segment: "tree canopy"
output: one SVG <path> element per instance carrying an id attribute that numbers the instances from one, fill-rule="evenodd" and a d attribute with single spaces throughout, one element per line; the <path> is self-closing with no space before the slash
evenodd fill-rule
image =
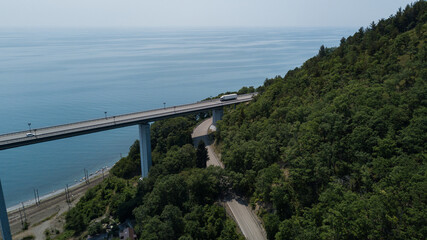
<path id="1" fill-rule="evenodd" d="M 288 72 L 285 77 L 278 76 L 265 81 L 264 85 L 257 89 L 260 93 L 250 104 L 226 109 L 223 120 L 218 123 L 217 137 L 226 168 L 233 177 L 234 188 L 251 198 L 252 203 L 260 206 L 269 239 L 425 239 L 427 232 L 426 155 L 427 141 L 427 47 L 425 41 L 427 33 L 427 2 L 418 1 L 393 15 L 358 31 L 352 36 L 341 39 L 340 47 L 332 48 L 321 46 L 318 55 L 308 60 L 300 67 Z"/>
<path id="2" fill-rule="evenodd" d="M 419 0 L 387 19 L 382 19 L 346 38 L 342 38 L 339 46 L 335 48 L 320 47 L 318 54 L 285 75 L 266 80 L 263 85 L 256 89 L 259 93 L 251 103 L 225 109 L 223 120 L 218 121 L 216 137 L 226 170 L 216 167 L 200 168 L 206 156 L 202 143 L 197 150 L 193 147 L 190 134 L 197 121 L 210 115 L 203 114 L 160 121 L 153 124 L 151 129 L 153 165 L 147 178 L 139 181 L 139 142 L 133 144 L 127 157 L 121 159 L 111 171 L 113 175 L 86 193 L 76 206 L 66 214 L 66 229 L 78 235 L 88 230 L 92 233 L 101 231 L 99 222 L 119 222 L 130 218 L 135 220 L 137 235 L 143 239 L 241 239 L 234 224 L 227 216 L 217 200 L 222 192 L 232 187 L 239 193 L 250 197 L 252 204 L 259 207 L 265 228 L 269 239 L 425 239 L 427 235 L 427 169 L 426 165 L 427 147 L 427 48 L 425 41 L 427 34 L 427 3 Z M 254 92 L 254 87 L 243 87 L 238 93 Z"/>
<path id="3" fill-rule="evenodd" d="M 135 142 L 130 148 L 128 156 L 122 158 L 111 170 L 111 175 L 100 184 L 86 192 L 74 208 L 67 212 L 64 236 L 94 234 L 105 231 L 101 222 L 114 225 L 129 219 L 134 220 L 136 233 L 140 239 L 242 239 L 241 235 L 236 232 L 236 226 L 233 221 L 228 218 L 223 207 L 219 203 L 219 196 L 228 186 L 226 171 L 218 167 L 212 167 L 206 168 L 207 153 L 204 144 L 200 144 L 198 151 L 192 146 L 191 132 L 201 118 L 190 116 L 159 121 L 153 124 L 151 129 L 153 153 L 153 165 L 147 177 L 139 181 L 140 171 L 140 156 L 139 141 Z"/>

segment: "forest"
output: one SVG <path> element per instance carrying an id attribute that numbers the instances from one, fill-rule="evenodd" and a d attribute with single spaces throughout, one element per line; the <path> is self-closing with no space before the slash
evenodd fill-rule
<path id="1" fill-rule="evenodd" d="M 321 46 L 317 55 L 307 60 L 302 66 L 274 78 L 265 80 L 263 87 L 243 87 L 238 93 L 255 92 L 259 93 L 251 103 L 226 108 L 215 133 L 216 145 L 221 154 L 226 169 L 212 167 L 204 168 L 205 154 L 193 147 L 190 134 L 196 123 L 209 115 L 183 117 L 155 122 L 151 129 L 153 165 L 147 178 L 140 180 L 139 143 L 132 144 L 127 157 L 122 158 L 111 171 L 111 176 L 101 184 L 87 192 L 77 205 L 67 213 L 65 230 L 57 239 L 100 233 L 106 230 L 101 227 L 102 223 L 114 224 L 131 218 L 134 222 L 139 239 L 242 239 L 235 225 L 218 201 L 223 193 L 230 189 L 247 198 L 262 219 L 269 239 L 425 239 L 427 235 L 427 166 L 427 46 L 425 42 L 427 34 L 427 3 L 419 0 L 386 19 L 382 19 L 346 38 L 342 38 L 338 47 L 330 48 Z"/>
<path id="2" fill-rule="evenodd" d="M 388 19 L 382 19 L 346 38 L 342 38 L 339 46 L 335 48 L 320 47 L 318 54 L 305 62 L 302 66 L 290 71 L 283 77 L 279 76 L 265 81 L 264 85 L 257 89 L 259 94 L 251 104 L 228 109 L 219 125 L 216 137 L 222 153 L 222 159 L 233 180 L 233 187 L 243 195 L 250 197 L 252 206 L 261 208 L 260 215 L 270 239 L 425 239 L 427 235 L 427 180 L 426 175 L 427 135 L 427 46 L 425 42 L 427 31 L 427 5 L 424 0 L 402 9 Z"/>
<path id="3" fill-rule="evenodd" d="M 55 238 L 64 239 L 91 236 L 106 232 L 108 226 L 112 226 L 112 235 L 118 239 L 118 224 L 128 220 L 133 220 L 138 239 L 178 239 L 182 240 L 193 239 L 244 239 L 238 232 L 236 224 L 226 214 L 225 210 L 218 200 L 222 192 L 225 192 L 229 185 L 224 170 L 218 167 L 206 167 L 207 153 L 204 147 L 200 150 L 194 148 L 191 137 L 191 132 L 198 122 L 209 115 L 202 113 L 196 116 L 180 117 L 156 122 L 151 126 L 152 152 L 153 165 L 147 178 L 140 180 L 141 171 L 139 142 L 137 141 L 130 147 L 128 156 L 122 158 L 110 171 L 110 176 L 99 185 L 89 190 L 80 200 L 66 215 L 65 231 Z"/>

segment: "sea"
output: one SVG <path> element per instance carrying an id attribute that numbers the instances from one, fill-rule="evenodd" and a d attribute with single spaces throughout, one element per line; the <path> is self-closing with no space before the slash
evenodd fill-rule
<path id="1" fill-rule="evenodd" d="M 236 91 L 245 86 L 259 87 L 266 79 L 279 75 L 283 76 L 290 70 L 300 66 L 308 59 L 317 54 L 321 45 L 328 47 L 338 46 L 341 37 L 349 37 L 357 28 L 217 28 L 145 29 L 70 29 L 0 29 L 0 134 L 39 128 L 116 115 L 194 102 L 229 91 Z M 0 151 L 0 176 L 8 210 L 22 203 L 27 203 L 34 198 L 34 189 L 43 197 L 80 182 L 84 175 L 85 168 L 90 174 L 115 164 L 122 156 L 126 156 L 130 146 L 138 137 L 138 127 L 133 126 Z"/>

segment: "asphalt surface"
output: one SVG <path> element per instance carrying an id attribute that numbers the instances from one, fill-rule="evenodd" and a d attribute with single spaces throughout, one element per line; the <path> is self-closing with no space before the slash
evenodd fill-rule
<path id="1" fill-rule="evenodd" d="M 207 111 L 229 105 L 250 101 L 256 93 L 252 94 L 238 95 L 237 99 L 225 101 L 221 101 L 218 99 L 203 101 L 195 103 L 164 108 L 115 116 L 107 116 L 103 118 L 79 122 L 55 126 L 40 128 L 17 132 L 2 134 L 0 136 L 0 150 L 48 141 L 96 132 L 135 125 L 142 123 L 152 122 L 157 120 L 204 111 Z"/>
<path id="2" fill-rule="evenodd" d="M 259 220 L 250 208 L 245 200 L 235 196 L 231 196 L 224 200 L 227 208 L 227 212 L 232 215 L 235 221 L 246 239 L 253 240 L 260 240 L 267 239 L 265 231 L 262 226 Z M 212 165 L 217 166 L 224 168 L 224 166 L 215 152 L 212 145 L 213 143 L 212 138 L 208 134 L 208 130 L 212 123 L 212 118 L 206 120 L 196 127 L 193 132 L 192 135 L 194 145 L 196 146 L 200 140 L 203 140 L 207 146 L 209 159 L 207 163 L 208 166 Z"/>

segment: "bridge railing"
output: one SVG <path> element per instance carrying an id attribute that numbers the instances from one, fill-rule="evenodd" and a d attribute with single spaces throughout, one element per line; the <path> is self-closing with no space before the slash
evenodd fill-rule
<path id="1" fill-rule="evenodd" d="M 114 116 L 112 117 L 95 119 L 60 125 L 36 129 L 38 130 L 47 131 L 74 125 L 75 127 L 63 130 L 38 134 L 31 139 L 40 138 L 66 134 L 71 134 L 76 132 L 89 131 L 94 129 L 112 127 L 116 125 L 131 125 L 146 121 L 153 121 L 157 118 L 167 117 L 171 115 L 171 111 L 149 114 L 152 112 L 163 110 L 162 108 L 152 110 L 132 113 Z M 209 110 L 213 108 L 212 104 L 203 106 L 194 106 L 196 103 L 192 103 L 164 108 L 166 110 L 174 110 L 172 115 L 176 115 L 199 111 Z M 246 99 L 237 99 L 233 101 L 222 102 L 215 100 L 213 104 L 217 104 L 218 107 L 249 101 Z M 23 140 L 30 140 L 29 137 L 19 137 L 12 140 L 1 141 L 0 144 L 7 144 L 19 142 Z M 2 137 L 10 135 L 23 134 L 23 135 L 29 131 L 22 131 L 18 132 L 10 133 L 0 135 Z M 150 116 L 138 116 L 121 120 L 118 118 L 135 115 L 141 115 L 141 114 Z M 213 100 L 198 101 L 198 103 L 209 103 Z M 249 94 L 239 95 L 240 98 L 253 94 Z M 106 119 L 109 122 L 98 123 Z M 187 106 L 193 106 L 195 107 L 185 108 Z M 82 124 L 87 126 L 77 126 Z M 86 124 L 94 123 L 90 125 Z"/>

